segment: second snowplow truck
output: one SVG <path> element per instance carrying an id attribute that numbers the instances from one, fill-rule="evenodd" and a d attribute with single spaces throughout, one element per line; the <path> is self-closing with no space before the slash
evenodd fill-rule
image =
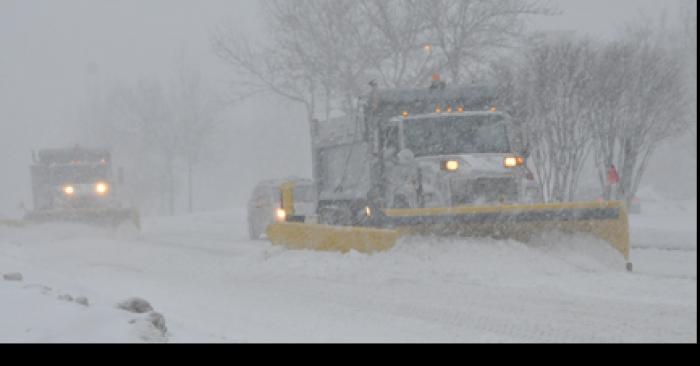
<path id="1" fill-rule="evenodd" d="M 285 219 L 270 226 L 266 234 L 273 243 L 301 249 L 370 252 L 390 249 L 402 235 L 421 235 L 487 237 L 527 241 L 544 232 L 583 233 L 597 237 L 611 244 L 625 259 L 629 259 L 629 228 L 626 209 L 622 202 L 591 202 L 548 204 L 542 203 L 534 178 L 527 166 L 527 154 L 514 150 L 509 137 L 510 116 L 495 109 L 495 94 L 490 88 L 474 86 L 449 88 L 443 86 L 419 90 L 372 90 L 371 94 L 362 98 L 360 111 L 355 115 L 312 124 L 312 149 L 314 180 L 317 193 L 317 215 L 313 217 L 295 217 L 291 189 L 283 190 L 281 200 L 286 211 Z"/>
<path id="2" fill-rule="evenodd" d="M 118 184 L 123 178 L 121 172 L 115 178 L 112 169 L 112 153 L 106 149 L 88 149 L 77 146 L 73 148 L 39 150 L 33 157 L 34 163 L 31 167 L 31 175 L 34 210 L 27 213 L 24 218 L 26 222 L 33 223 L 56 222 L 68 222 L 98 225 L 118 226 L 124 223 L 129 223 L 138 229 L 140 228 L 140 215 L 135 209 L 124 208 L 118 198 Z"/>

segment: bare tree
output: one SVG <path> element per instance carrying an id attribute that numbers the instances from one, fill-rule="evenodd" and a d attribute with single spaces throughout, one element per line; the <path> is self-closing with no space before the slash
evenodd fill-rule
<path id="1" fill-rule="evenodd" d="M 362 74 L 368 61 L 364 56 L 367 50 L 353 40 L 370 36 L 365 28 L 360 28 L 356 21 L 358 7 L 355 0 L 301 0 L 292 2 L 281 0 L 268 0 L 263 3 L 270 40 L 269 45 L 259 44 L 254 48 L 248 39 L 239 36 L 230 29 L 220 29 L 213 37 L 213 49 L 219 57 L 232 66 L 238 76 L 235 81 L 242 98 L 258 92 L 271 92 L 305 106 L 310 122 L 319 110 L 328 115 L 333 108 L 332 102 L 338 98 L 344 108 L 351 108 L 353 94 L 359 93 L 365 78 Z"/>
<path id="2" fill-rule="evenodd" d="M 482 72 L 492 63 L 500 50 L 514 47 L 524 34 L 525 15 L 551 15 L 557 13 L 550 1 L 535 0 L 431 0 L 420 2 L 421 12 L 427 19 L 429 26 L 428 36 L 440 58 L 438 69 L 445 71 L 453 83 L 462 83 Z"/>
<path id="3" fill-rule="evenodd" d="M 185 67 L 183 62 L 179 67 L 175 78 L 166 85 L 156 78 L 143 78 L 132 85 L 113 86 L 96 106 L 92 106 L 88 120 L 93 141 L 100 141 L 106 146 L 110 146 L 125 164 L 130 176 L 122 190 L 126 190 L 133 204 L 147 211 L 165 212 L 171 215 L 175 213 L 178 195 L 178 186 L 184 177 L 187 183 L 187 207 L 190 212 L 194 211 L 193 188 L 194 170 L 202 153 L 208 148 L 212 135 L 220 124 L 219 114 L 223 105 L 215 97 L 196 70 Z"/>
<path id="4" fill-rule="evenodd" d="M 213 46 L 217 55 L 237 71 L 234 75 L 232 84 L 236 87 L 232 88 L 234 102 L 243 99 L 262 93 L 270 92 L 294 102 L 303 104 L 309 117 L 315 115 L 317 92 L 319 83 L 318 76 L 305 69 L 295 69 L 294 64 L 303 63 L 303 60 L 291 62 L 286 54 L 272 46 L 252 46 L 249 40 L 237 36 L 237 31 L 232 30 L 219 30 L 213 40 Z"/>
<path id="5" fill-rule="evenodd" d="M 142 208 L 150 210 L 155 207 L 147 207 L 153 204 L 159 204 L 161 210 L 173 214 L 175 209 L 176 177 L 175 167 L 178 138 L 176 129 L 171 126 L 174 116 L 166 90 L 158 80 L 153 78 L 143 78 L 134 85 L 113 87 L 106 95 L 100 106 L 98 115 L 90 117 L 97 140 L 113 148 L 122 161 L 127 161 L 129 176 L 127 185 L 121 188 L 128 190 L 128 195 Z"/>
<path id="6" fill-rule="evenodd" d="M 684 71 L 682 59 L 650 26 L 635 26 L 628 29 L 620 40 L 608 45 L 603 52 L 597 66 L 595 76 L 599 87 L 593 97 L 596 101 L 595 135 L 597 163 L 606 198 L 614 197 L 629 202 L 635 197 L 651 157 L 661 142 L 684 131 L 689 127 L 686 106 L 688 102 L 684 87 Z M 612 192 L 605 179 L 612 166 L 618 167 L 620 179 L 616 191 Z"/>
<path id="7" fill-rule="evenodd" d="M 693 139 L 693 153 L 695 157 L 695 162 L 697 163 L 697 0 L 685 0 L 681 7 L 681 14 L 680 45 L 682 52 L 686 61 L 686 83 L 689 100 L 689 114 L 691 125 L 691 131 Z"/>
<path id="8" fill-rule="evenodd" d="M 431 74 L 435 72 L 437 67 L 433 42 L 429 38 L 429 32 L 430 25 L 427 18 L 423 12 L 423 0 L 358 0 L 361 19 L 365 19 L 371 38 L 358 40 L 368 51 L 363 53 L 369 61 L 367 72 L 381 81 L 382 85 L 395 88 L 406 87 L 415 87 L 429 80 Z"/>
<path id="9" fill-rule="evenodd" d="M 367 83 L 374 79 L 389 87 L 408 87 L 427 82 L 431 73 L 446 68 L 455 83 L 463 81 L 465 72 L 484 65 L 494 51 L 509 45 L 509 40 L 520 35 L 524 22 L 523 16 L 530 14 L 548 14 L 551 9 L 548 2 L 537 0 L 429 0 L 267 0 L 263 2 L 268 42 L 255 45 L 231 29 L 222 28 L 213 36 L 213 46 L 216 54 L 236 71 L 236 83 L 241 96 L 266 91 L 305 105 L 310 122 L 320 112 L 329 115 L 332 110 L 339 110 L 349 113 L 354 110 L 356 98 L 366 90 Z"/>
<path id="10" fill-rule="evenodd" d="M 221 123 L 220 117 L 223 105 L 204 83 L 200 73 L 196 69 L 187 68 L 183 62 L 180 66 L 177 75 L 177 79 L 171 89 L 170 102 L 174 115 L 174 119 L 172 129 L 178 130 L 178 155 L 186 164 L 188 213 L 193 213 L 194 209 L 193 179 L 194 175 L 194 170 L 199 161 L 200 156 L 210 140 L 211 135 L 215 132 Z"/>
<path id="11" fill-rule="evenodd" d="M 500 73 L 501 102 L 514 118 L 515 140 L 517 145 L 529 151 L 544 201 L 570 201 L 574 200 L 583 167 L 590 153 L 592 135 L 590 130 L 591 110 L 590 96 L 592 65 L 596 51 L 590 40 L 566 36 L 558 36 L 536 41 L 515 63 L 511 59 L 510 67 L 504 67 Z"/>
<path id="12" fill-rule="evenodd" d="M 625 135 L 624 126 L 629 112 L 625 100 L 625 94 L 630 86 L 630 80 L 635 77 L 633 69 L 626 66 L 634 62 L 635 54 L 634 47 L 627 42 L 617 40 L 602 46 L 598 59 L 593 81 L 594 85 L 590 97 L 593 103 L 591 128 L 594 134 L 595 152 L 595 162 L 597 169 L 599 182 L 602 189 L 602 195 L 605 200 L 610 200 L 614 196 L 613 187 L 608 181 L 608 175 L 612 169 L 616 169 L 618 164 L 617 156 L 619 137 Z"/>

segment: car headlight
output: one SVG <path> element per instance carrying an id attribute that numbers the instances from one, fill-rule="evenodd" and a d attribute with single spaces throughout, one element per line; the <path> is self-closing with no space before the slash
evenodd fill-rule
<path id="1" fill-rule="evenodd" d="M 73 196 L 75 193 L 75 187 L 71 186 L 72 185 L 67 185 L 62 188 L 63 193 L 68 196 Z"/>
<path id="2" fill-rule="evenodd" d="M 278 222 L 282 222 L 286 221 L 287 214 L 285 210 L 281 208 L 278 208 L 276 211 L 276 219 Z"/>
<path id="3" fill-rule="evenodd" d="M 109 191 L 109 186 L 107 183 L 101 182 L 99 183 L 97 183 L 94 188 L 96 193 L 99 195 L 104 195 L 108 193 Z"/>

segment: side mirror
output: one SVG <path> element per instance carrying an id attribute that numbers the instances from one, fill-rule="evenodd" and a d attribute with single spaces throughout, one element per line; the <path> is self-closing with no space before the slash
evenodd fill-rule
<path id="1" fill-rule="evenodd" d="M 118 175 L 117 180 L 118 178 L 118 183 L 120 186 L 124 184 L 125 180 L 124 175 L 124 169 L 123 167 L 119 167 L 118 170 Z"/>

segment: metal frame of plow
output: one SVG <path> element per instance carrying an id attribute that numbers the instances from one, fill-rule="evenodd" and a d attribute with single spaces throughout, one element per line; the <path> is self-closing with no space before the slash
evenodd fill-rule
<path id="1" fill-rule="evenodd" d="M 630 253 L 629 218 L 624 202 L 613 202 L 594 202 L 526 205 L 512 205 L 423 209 L 398 209 L 385 211 L 385 216 L 379 219 L 379 225 L 399 230 L 402 235 L 431 235 L 446 236 L 491 237 L 497 239 L 512 239 L 524 242 L 530 242 L 535 234 L 550 232 L 560 232 L 570 234 L 581 233 L 590 234 L 607 242 L 624 256 L 625 260 L 629 260 Z"/>
<path id="2" fill-rule="evenodd" d="M 68 209 L 64 210 L 58 210 L 36 211 L 28 213 L 24 218 L 25 222 L 36 223 L 64 222 L 69 223 L 75 223 L 102 226 L 108 226 L 117 227 L 126 222 L 131 222 L 139 231 L 141 228 L 140 216 L 137 210 L 129 209 Z"/>

